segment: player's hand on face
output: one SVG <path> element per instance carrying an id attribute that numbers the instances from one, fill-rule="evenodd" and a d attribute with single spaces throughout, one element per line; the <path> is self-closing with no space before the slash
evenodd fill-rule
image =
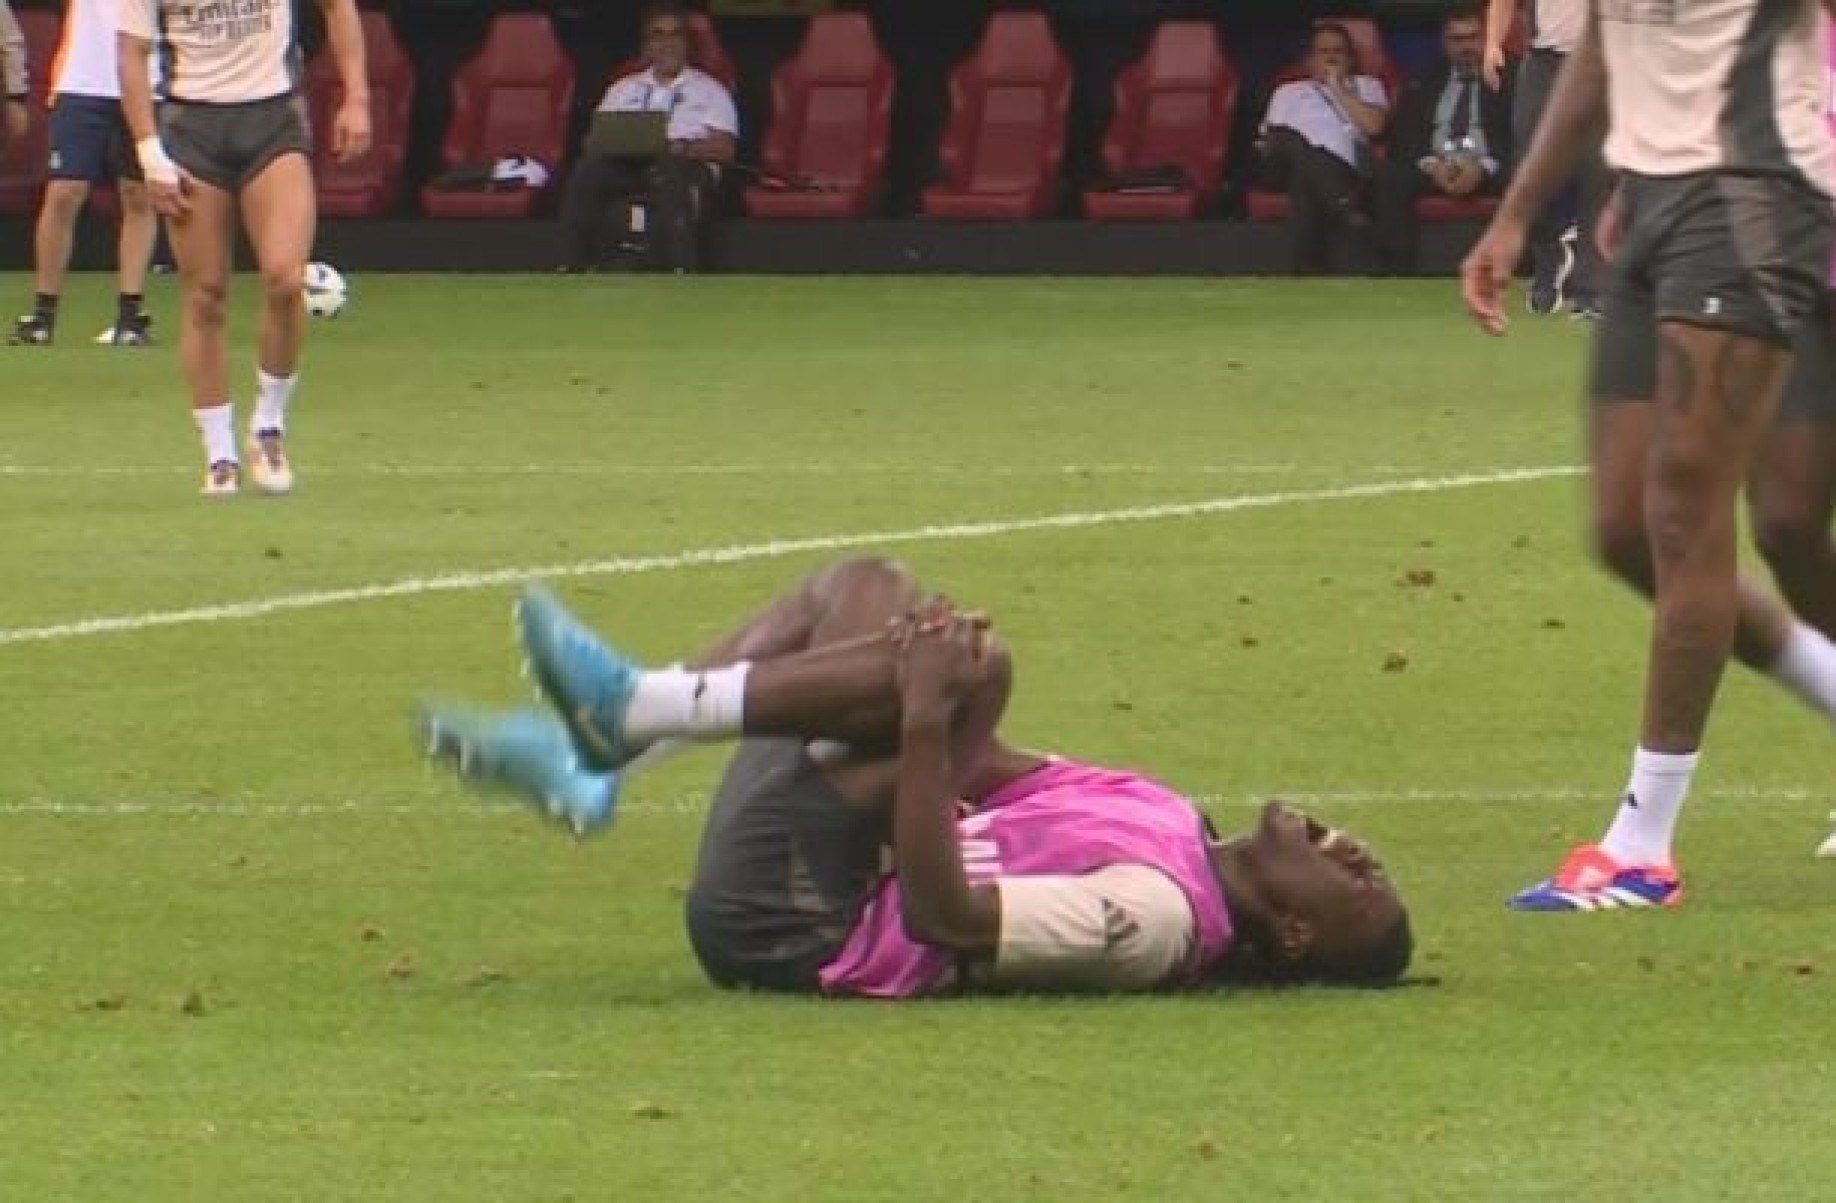
<path id="1" fill-rule="evenodd" d="M 1461 270 L 1462 299 L 1469 314 L 1487 334 L 1502 335 L 1509 325 L 1504 310 L 1504 301 L 1512 274 L 1524 250 L 1525 232 L 1520 223 L 1499 217 L 1494 219 L 1463 262 Z"/>
<path id="2" fill-rule="evenodd" d="M 342 103 L 334 120 L 333 133 L 333 153 L 339 163 L 349 163 L 368 153 L 372 143 L 372 127 L 368 101 L 356 100 Z"/>
<path id="3" fill-rule="evenodd" d="M 954 712 L 956 704 L 983 679 L 988 665 L 989 626 L 975 616 L 952 614 L 946 619 L 917 625 L 901 647 L 898 664 L 901 699 L 908 718 L 941 719 Z"/>

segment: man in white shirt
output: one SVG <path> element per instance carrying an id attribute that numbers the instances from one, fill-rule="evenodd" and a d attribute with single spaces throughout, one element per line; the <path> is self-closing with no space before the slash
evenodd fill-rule
<path id="1" fill-rule="evenodd" d="M 614 82 L 599 105 L 600 113 L 666 113 L 668 151 L 657 158 L 587 153 L 576 166 L 563 193 L 561 217 L 567 240 L 565 268 L 588 271 L 600 261 L 608 216 L 615 201 L 644 194 L 654 215 L 656 259 L 665 269 L 691 271 L 698 265 L 700 227 L 711 212 L 722 166 L 731 164 L 737 151 L 738 115 L 728 90 L 710 75 L 689 65 L 689 14 L 680 4 L 665 2 L 648 9 L 644 22 L 645 69 Z"/>
<path id="2" fill-rule="evenodd" d="M 119 97 L 116 0 L 69 0 L 48 87 L 50 152 L 48 178 L 35 229 L 35 292 L 32 310 L 17 319 L 10 340 L 15 345 L 49 345 L 55 337 L 59 301 L 72 252 L 75 228 L 94 187 L 113 181 L 121 206 L 117 258 L 119 296 L 116 320 L 98 340 L 121 346 L 143 346 L 149 339 L 150 319 L 141 311 L 144 287 L 157 236 L 157 221 L 132 148 Z"/>
<path id="3" fill-rule="evenodd" d="M 1343 225 L 1363 223 L 1362 194 L 1371 176 L 1371 143 L 1387 126 L 1389 101 L 1380 80 L 1359 73 L 1350 32 L 1330 20 L 1314 26 L 1311 45 L 1311 77 L 1282 84 L 1271 97 L 1258 143 L 1268 184 L 1286 191 L 1290 200 L 1289 228 L 1293 241 L 1294 270 L 1303 275 L 1327 271 L 1333 233 Z"/>

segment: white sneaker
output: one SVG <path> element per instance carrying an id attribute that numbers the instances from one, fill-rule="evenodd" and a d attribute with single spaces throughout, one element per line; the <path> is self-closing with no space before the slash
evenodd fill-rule
<path id="1" fill-rule="evenodd" d="M 252 476 L 255 484 L 262 492 L 274 495 L 290 493 L 294 486 L 294 475 L 285 451 L 283 435 L 277 431 L 263 431 L 252 436 L 249 443 Z"/>
<path id="2" fill-rule="evenodd" d="M 1836 859 L 1836 829 L 1820 844 L 1815 853 L 1816 857 L 1823 859 Z M 1836 827 L 1836 812 L 1832 812 L 1830 818 L 1833 827 Z"/>
<path id="3" fill-rule="evenodd" d="M 239 492 L 241 473 L 240 465 L 235 460 L 218 460 L 208 465 L 205 480 L 200 491 L 204 496 L 221 497 L 235 496 Z"/>

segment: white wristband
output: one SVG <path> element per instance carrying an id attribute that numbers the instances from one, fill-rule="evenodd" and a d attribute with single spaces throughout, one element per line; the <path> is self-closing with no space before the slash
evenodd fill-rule
<path id="1" fill-rule="evenodd" d="M 136 154 L 143 174 L 147 180 L 165 183 L 177 183 L 178 169 L 167 153 L 159 137 L 155 135 L 140 139 L 136 144 Z"/>

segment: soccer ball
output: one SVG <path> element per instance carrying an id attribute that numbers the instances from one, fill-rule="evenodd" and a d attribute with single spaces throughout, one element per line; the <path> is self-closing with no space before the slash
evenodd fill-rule
<path id="1" fill-rule="evenodd" d="M 344 310 L 348 299 L 347 283 L 341 273 L 329 265 L 321 262 L 311 262 L 305 266 L 303 285 L 305 305 L 308 313 L 315 318 L 335 318 Z"/>

